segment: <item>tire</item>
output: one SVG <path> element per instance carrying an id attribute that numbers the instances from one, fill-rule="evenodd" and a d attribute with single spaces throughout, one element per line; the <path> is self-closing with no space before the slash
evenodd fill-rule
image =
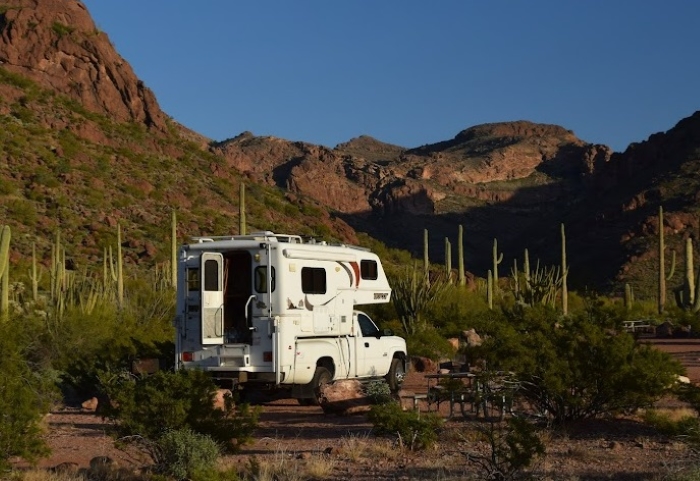
<path id="1" fill-rule="evenodd" d="M 297 401 L 299 405 L 304 406 L 313 406 L 318 404 L 316 399 L 314 398 L 297 398 Z"/>
<path id="2" fill-rule="evenodd" d="M 405 369 L 402 360 L 398 358 L 393 358 L 391 364 L 390 369 L 386 376 L 386 380 L 392 393 L 397 393 L 400 389 L 405 377 Z"/>
<path id="3" fill-rule="evenodd" d="M 332 376 L 330 372 L 327 368 L 321 366 L 317 366 L 312 382 L 313 391 L 315 394 L 315 405 L 320 405 L 320 387 L 332 381 Z"/>

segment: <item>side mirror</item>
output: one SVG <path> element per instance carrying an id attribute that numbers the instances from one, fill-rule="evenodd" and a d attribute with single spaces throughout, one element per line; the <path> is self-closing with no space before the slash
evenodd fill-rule
<path id="1" fill-rule="evenodd" d="M 387 328 L 383 330 L 383 335 L 386 336 L 393 336 L 394 334 L 392 330 L 388 328 Z"/>

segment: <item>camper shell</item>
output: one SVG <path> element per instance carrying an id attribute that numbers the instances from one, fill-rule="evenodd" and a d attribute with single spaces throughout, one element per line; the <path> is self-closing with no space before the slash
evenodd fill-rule
<path id="1" fill-rule="evenodd" d="M 321 383 L 342 379 L 371 379 L 384 378 L 397 390 L 406 368 L 406 345 L 402 338 L 380 331 L 367 314 L 356 310 L 355 306 L 390 302 L 391 289 L 379 258 L 369 250 L 361 247 L 307 240 L 297 235 L 276 234 L 269 231 L 222 237 L 198 237 L 180 248 L 178 260 L 178 281 L 176 315 L 176 367 L 182 369 L 200 369 L 210 372 L 219 384 L 229 388 L 258 389 L 289 388 L 293 397 L 310 400 Z"/>

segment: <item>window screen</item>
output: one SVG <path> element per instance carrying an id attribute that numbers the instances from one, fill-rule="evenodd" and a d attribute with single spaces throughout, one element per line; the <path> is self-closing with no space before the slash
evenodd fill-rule
<path id="1" fill-rule="evenodd" d="M 362 279 L 372 280 L 376 280 L 378 277 L 378 273 L 377 262 L 372 260 L 361 260 L 361 275 Z"/>
<path id="2" fill-rule="evenodd" d="M 219 285 L 219 262 L 213 259 L 209 259 L 205 261 L 204 268 L 204 291 L 218 291 L 222 289 Z"/>
<path id="3" fill-rule="evenodd" d="M 304 267 L 301 272 L 302 278 L 302 292 L 308 294 L 326 294 L 326 273 L 324 268 L 316 268 Z"/>

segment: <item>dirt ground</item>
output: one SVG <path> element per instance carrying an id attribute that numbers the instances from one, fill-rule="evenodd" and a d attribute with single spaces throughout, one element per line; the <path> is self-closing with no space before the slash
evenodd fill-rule
<path id="1" fill-rule="evenodd" d="M 436 479 L 442 480 L 479 479 L 484 475 L 468 459 L 472 456 L 486 453 L 487 447 L 475 439 L 474 428 L 486 425 L 483 420 L 458 416 L 447 420 L 438 445 L 433 451 L 412 453 L 398 448 L 392 441 L 371 436 L 371 425 L 363 414 L 344 416 L 326 415 L 317 407 L 300 406 L 294 399 L 277 401 L 264 405 L 254 443 L 243 448 L 240 454 L 226 457 L 223 461 L 229 467 L 236 466 L 243 470 L 255 459 L 261 463 L 288 464 L 292 470 L 318 462 L 323 463 L 329 471 L 318 479 L 393 480 Z M 547 455 L 532 468 L 542 479 L 560 480 L 647 479 L 660 480 L 697 463 L 697 459 L 682 442 L 658 434 L 651 428 L 631 419 L 610 419 L 573 425 L 547 439 Z M 53 467 L 68 460 L 86 468 L 95 456 L 109 456 L 121 467 L 138 468 L 148 464 L 148 459 L 136 450 L 124 451 L 117 449 L 107 433 L 108 424 L 98 416 L 73 410 L 52 413 L 47 417 L 48 429 L 47 437 L 52 450 L 51 456 L 40 461 L 39 467 Z M 652 340 L 661 349 L 668 351 L 683 362 L 692 381 L 700 383 L 700 340 L 690 339 Z M 410 372 L 404 385 L 404 391 L 419 393 L 428 391 L 424 373 Z M 420 412 L 427 412 L 428 406 L 421 401 Z M 447 407 L 443 404 L 441 413 L 447 415 Z M 678 408 L 677 404 L 666 404 L 670 408 Z"/>

